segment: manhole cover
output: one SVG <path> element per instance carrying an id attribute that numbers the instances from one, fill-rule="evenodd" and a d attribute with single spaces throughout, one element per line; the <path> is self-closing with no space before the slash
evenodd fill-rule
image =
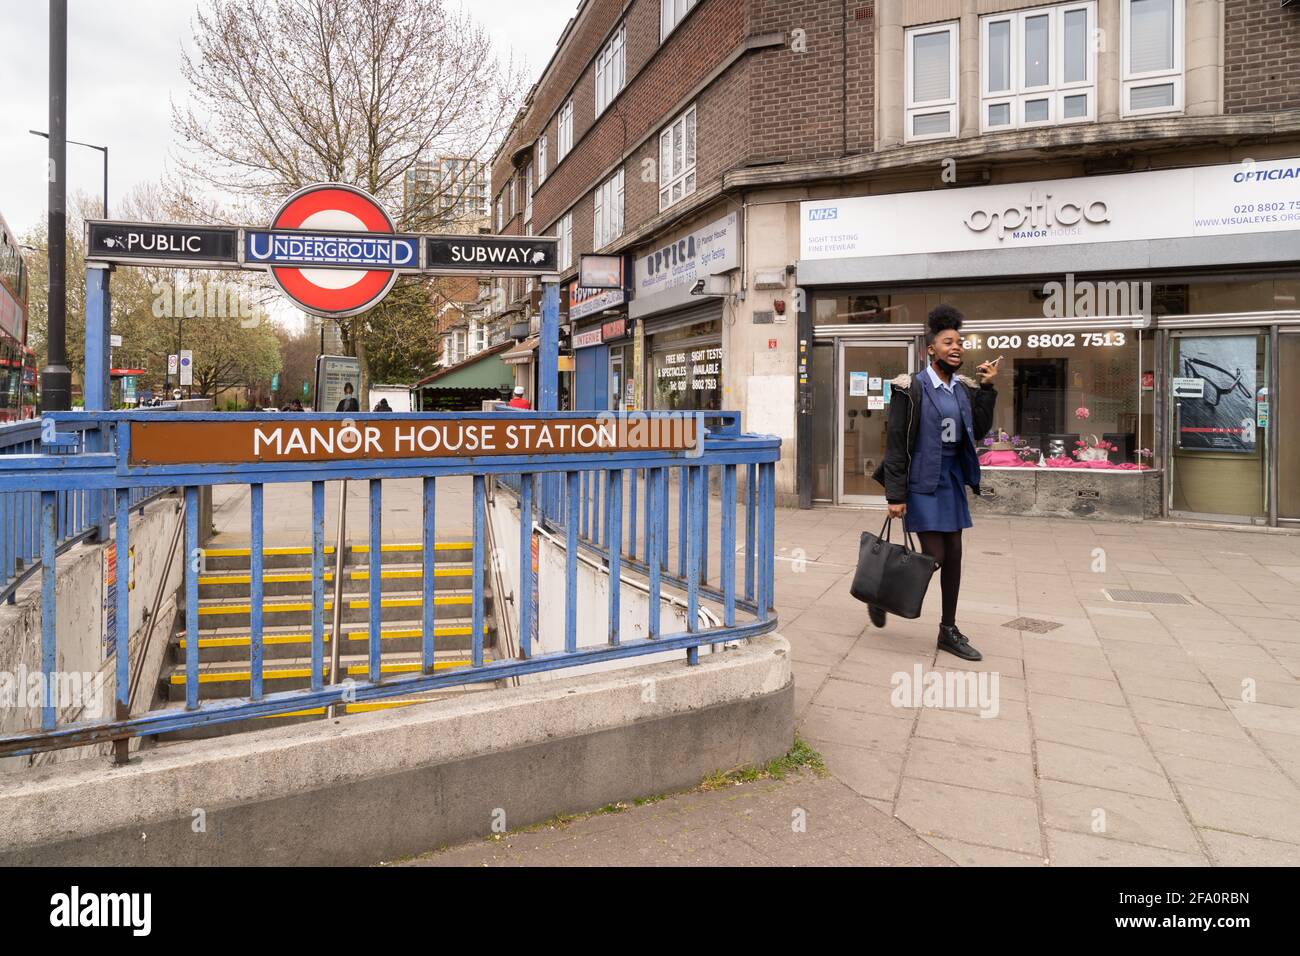
<path id="1" fill-rule="evenodd" d="M 1005 623 L 1002 627 L 1033 633 L 1046 633 L 1063 626 L 1061 623 L 1025 617 L 1021 617 Z"/>
<path id="2" fill-rule="evenodd" d="M 1183 594 L 1172 592 L 1104 588 L 1103 592 L 1112 602 L 1123 603 L 1177 605 L 1189 605 L 1193 604 Z"/>

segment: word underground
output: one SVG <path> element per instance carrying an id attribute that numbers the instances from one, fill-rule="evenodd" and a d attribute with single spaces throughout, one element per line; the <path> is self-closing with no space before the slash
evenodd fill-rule
<path id="1" fill-rule="evenodd" d="M 83 716 L 104 716 L 103 682 L 97 680 L 94 672 L 56 671 L 47 674 L 40 671 L 28 671 L 25 665 L 20 665 L 18 672 L 0 671 L 0 709 L 21 708 L 37 709 L 51 705 L 62 711 L 80 708 Z"/>
<path id="2" fill-rule="evenodd" d="M 78 886 L 73 885 L 69 893 L 56 893 L 51 898 L 50 924 L 54 927 L 70 928 L 85 927 L 130 927 L 136 937 L 149 936 L 151 931 L 151 893 L 81 893 Z"/>
<path id="3" fill-rule="evenodd" d="M 381 238 L 370 236 L 351 238 L 335 236 L 307 236 L 251 231 L 247 233 L 248 257 L 252 260 L 279 264 L 292 263 L 306 263 L 321 264 L 330 263 L 396 267 L 417 265 L 418 247 L 412 240 L 399 238 Z"/>
<path id="4" fill-rule="evenodd" d="M 1001 675 L 997 672 L 951 671 L 944 672 L 936 671 L 922 672 L 921 664 L 915 664 L 912 673 L 900 671 L 891 676 L 891 705 L 899 708 L 914 707 L 929 707 L 943 709 L 979 708 L 981 718 L 997 717 L 1000 709 L 999 687 Z"/>

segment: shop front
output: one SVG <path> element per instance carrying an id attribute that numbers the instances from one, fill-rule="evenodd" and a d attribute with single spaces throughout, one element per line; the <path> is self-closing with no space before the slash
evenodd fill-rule
<path id="1" fill-rule="evenodd" d="M 1276 161 L 802 203 L 799 280 L 808 301 L 801 322 L 812 352 L 798 426 L 807 433 L 798 467 L 814 501 L 852 505 L 883 504 L 883 490 L 869 477 L 883 455 L 891 377 L 925 365 L 924 323 L 929 309 L 946 302 L 964 312 L 965 370 L 1001 356 L 994 427 L 980 441 L 985 477 L 977 509 L 1008 514 L 1137 519 L 1166 515 L 1270 524 L 1300 519 L 1300 394 L 1300 378 L 1300 269 L 1300 161 Z"/>
<path id="2" fill-rule="evenodd" d="M 627 320 L 626 293 L 623 289 L 590 289 L 578 286 L 575 280 L 569 287 L 569 320 L 572 326 L 571 338 L 574 366 L 575 410 L 620 410 L 635 406 L 635 401 L 629 406 L 628 388 L 635 389 L 635 366 L 631 361 L 631 325 Z"/>
<path id="3" fill-rule="evenodd" d="M 624 364 L 630 360 L 644 371 L 646 408 L 657 410 L 722 410 L 726 390 L 723 333 L 729 298 L 712 285 L 739 266 L 739 214 L 733 213 L 656 248 L 634 261 L 635 297 L 629 307 L 629 317 L 642 324 L 624 353 Z M 641 344 L 641 358 L 636 357 L 636 344 Z"/>

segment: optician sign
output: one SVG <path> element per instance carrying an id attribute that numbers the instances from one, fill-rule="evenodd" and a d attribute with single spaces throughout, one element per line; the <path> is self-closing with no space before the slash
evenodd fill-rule
<path id="1" fill-rule="evenodd" d="M 517 417 L 414 419 L 385 414 L 380 417 L 307 422 L 223 421 L 133 421 L 128 456 L 130 466 L 239 464 L 522 455 L 569 454 L 639 451 L 690 452 L 697 450 L 703 427 L 693 415 L 652 419 L 642 415 L 579 418 L 560 420 Z"/>
<path id="2" fill-rule="evenodd" d="M 1092 177 L 804 202 L 801 206 L 801 260 L 812 260 L 1071 245 L 1081 243 L 1226 235 L 1300 229 L 1300 158 Z"/>
<path id="3" fill-rule="evenodd" d="M 297 191 L 285 201 L 267 228 L 98 221 L 87 222 L 87 261 L 106 263 L 266 270 L 283 293 L 299 308 L 314 315 L 337 318 L 358 314 L 377 305 L 389 293 L 399 274 L 414 273 L 544 277 L 558 271 L 557 237 L 399 235 L 381 203 L 364 191 L 345 184 L 322 182 Z"/>
<path id="4" fill-rule="evenodd" d="M 739 219 L 737 213 L 733 213 L 698 230 L 666 244 L 635 260 L 635 298 L 633 304 L 634 317 L 688 302 L 689 289 L 700 279 L 739 267 Z"/>

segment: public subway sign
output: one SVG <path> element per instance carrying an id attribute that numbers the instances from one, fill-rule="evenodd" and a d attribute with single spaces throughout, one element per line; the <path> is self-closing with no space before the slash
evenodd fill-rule
<path id="1" fill-rule="evenodd" d="M 87 259 L 144 265 L 155 264 L 189 267 L 209 266 L 230 268 L 238 266 L 239 229 L 235 227 L 212 227 L 143 223 L 100 221 L 92 220 L 87 223 Z"/>
<path id="2" fill-rule="evenodd" d="M 399 235 L 383 206 L 365 191 L 340 183 L 320 183 L 298 190 L 281 205 L 268 227 L 225 227 L 95 220 L 87 223 L 87 261 L 131 265 L 265 270 L 292 304 L 313 315 L 340 318 L 358 314 L 379 305 L 402 273 L 489 276 L 544 276 L 558 271 L 557 237 Z"/>
<path id="3" fill-rule="evenodd" d="M 558 237 L 501 236 L 430 236 L 425 238 L 426 256 L 426 269 L 432 271 L 494 276 L 533 275 L 558 272 Z"/>
<path id="4" fill-rule="evenodd" d="M 127 462 L 131 467 L 349 461 L 630 452 L 682 452 L 692 456 L 700 451 L 704 428 L 698 415 L 649 416 L 634 414 L 584 418 L 548 419 L 507 416 L 434 420 L 385 415 L 380 418 L 299 421 L 132 421 Z"/>

